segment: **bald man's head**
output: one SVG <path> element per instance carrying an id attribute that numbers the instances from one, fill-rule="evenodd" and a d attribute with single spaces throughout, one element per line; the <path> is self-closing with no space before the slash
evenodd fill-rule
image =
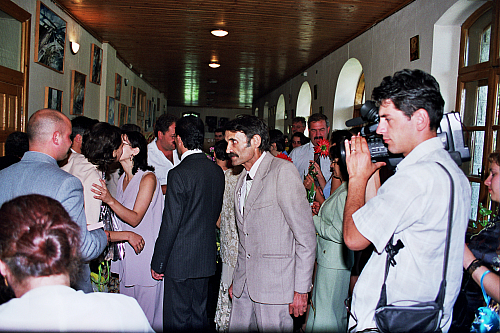
<path id="1" fill-rule="evenodd" d="M 30 146 L 30 150 L 43 152 L 52 156 L 58 160 L 63 159 L 67 153 L 71 145 L 71 141 L 69 137 L 71 133 L 71 121 L 61 112 L 49 109 L 43 109 L 36 112 L 30 117 L 27 128 L 27 132 Z"/>

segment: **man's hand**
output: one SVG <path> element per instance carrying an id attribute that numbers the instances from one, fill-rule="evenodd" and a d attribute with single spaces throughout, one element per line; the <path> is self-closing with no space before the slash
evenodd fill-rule
<path id="1" fill-rule="evenodd" d="M 156 272 L 152 269 L 151 270 L 151 274 L 153 279 L 158 280 L 163 280 L 164 274 L 160 274 Z"/>
<path id="2" fill-rule="evenodd" d="M 304 294 L 296 292 L 294 292 L 294 297 L 293 301 L 289 306 L 289 313 L 294 316 L 298 317 L 302 315 L 306 312 L 307 309 L 308 293 L 304 293 Z"/>
<path id="3" fill-rule="evenodd" d="M 354 178 L 359 179 L 366 183 L 373 173 L 387 163 L 383 162 L 372 163 L 370 152 L 365 138 L 358 134 L 351 137 L 351 141 L 346 140 L 345 145 L 346 163 L 350 180 Z"/>

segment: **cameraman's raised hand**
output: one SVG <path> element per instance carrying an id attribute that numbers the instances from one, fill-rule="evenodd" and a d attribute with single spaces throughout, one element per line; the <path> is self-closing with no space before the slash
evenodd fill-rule
<path id="1" fill-rule="evenodd" d="M 345 140 L 346 163 L 349 175 L 349 180 L 356 179 L 362 182 L 366 183 L 376 170 L 385 165 L 385 162 L 380 162 L 374 163 L 371 161 L 371 157 L 367 142 L 365 138 L 358 134 L 351 137 L 351 141 Z"/>

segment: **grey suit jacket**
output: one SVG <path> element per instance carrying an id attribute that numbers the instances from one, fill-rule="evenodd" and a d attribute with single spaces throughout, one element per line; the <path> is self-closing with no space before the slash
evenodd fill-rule
<path id="1" fill-rule="evenodd" d="M 305 293 L 310 291 L 316 248 L 316 237 L 311 210 L 306 198 L 306 192 L 298 174 L 297 170 L 291 162 L 274 157 L 267 152 L 258 168 L 245 204 L 243 216 L 240 211 L 240 192 L 247 173 L 243 171 L 238 180 L 235 192 L 235 210 L 240 243 L 239 242 L 238 259 L 233 278 L 233 294 L 240 298 L 246 280 L 250 298 L 256 302 L 271 304 L 287 304 L 293 301 L 294 291 Z"/>
<path id="2" fill-rule="evenodd" d="M 102 229 L 88 232 L 84 209 L 83 187 L 80 180 L 59 168 L 55 159 L 50 156 L 39 152 L 27 151 L 21 161 L 5 169 L 0 171 L 0 182 L 2 189 L 0 193 L 0 204 L 22 195 L 35 194 L 45 195 L 59 201 L 69 214 L 72 220 L 80 226 L 80 248 L 83 261 L 89 261 L 97 257 L 104 249 L 107 243 L 107 237 Z M 92 291 L 90 280 L 90 271 L 86 263 L 74 287 L 88 292 Z"/>

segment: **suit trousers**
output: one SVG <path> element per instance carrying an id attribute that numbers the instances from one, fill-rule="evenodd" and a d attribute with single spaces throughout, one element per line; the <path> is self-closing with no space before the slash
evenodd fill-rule
<path id="1" fill-rule="evenodd" d="M 199 278 L 177 279 L 164 276 L 163 324 L 163 329 L 165 332 L 178 331 L 208 331 L 207 307 L 208 287 L 209 277 L 203 278 Z"/>
<path id="2" fill-rule="evenodd" d="M 293 320 L 289 312 L 289 304 L 267 304 L 254 302 L 249 296 L 246 281 L 242 293 L 240 297 L 233 296 L 231 314 L 229 324 L 229 332 L 293 332 Z"/>

